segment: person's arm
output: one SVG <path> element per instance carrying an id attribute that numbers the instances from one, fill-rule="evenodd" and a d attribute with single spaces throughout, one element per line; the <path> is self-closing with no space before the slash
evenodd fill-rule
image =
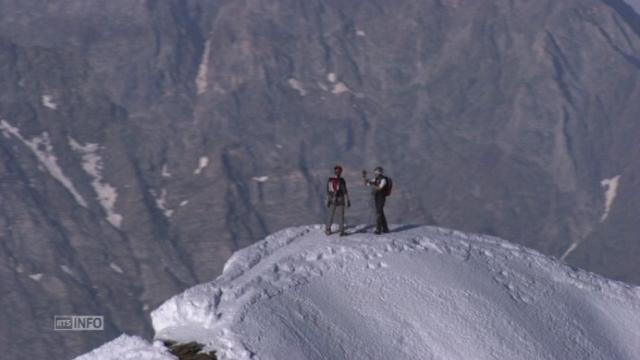
<path id="1" fill-rule="evenodd" d="M 343 180 L 344 192 L 347 207 L 350 207 L 351 205 L 347 188 L 346 181 L 347 180 Z"/>
<path id="2" fill-rule="evenodd" d="M 386 185 L 386 179 L 383 177 L 378 185 L 377 187 L 376 185 L 376 190 L 379 191 L 383 190 Z"/>
<path id="3" fill-rule="evenodd" d="M 377 191 L 381 191 L 386 185 L 386 179 L 384 178 L 382 178 L 379 183 L 380 184 L 376 185 L 374 180 L 368 180 L 366 184 L 372 187 Z"/>

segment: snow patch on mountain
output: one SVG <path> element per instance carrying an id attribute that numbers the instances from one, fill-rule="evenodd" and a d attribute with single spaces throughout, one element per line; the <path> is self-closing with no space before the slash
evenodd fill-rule
<path id="1" fill-rule="evenodd" d="M 167 218 L 169 218 L 173 215 L 174 211 L 168 208 L 166 197 L 167 197 L 167 193 L 166 189 L 163 188 L 159 195 L 155 190 L 151 189 L 150 191 L 151 195 L 155 198 L 156 205 L 163 213 Z"/>
<path id="2" fill-rule="evenodd" d="M 37 273 L 29 275 L 30 278 L 35 281 L 40 281 L 42 279 L 43 275 L 42 273 Z"/>
<path id="3" fill-rule="evenodd" d="M 344 83 L 340 82 L 336 84 L 335 84 L 333 89 L 332 92 L 334 94 L 341 94 L 346 92 L 350 92 L 350 90 Z"/>
<path id="4" fill-rule="evenodd" d="M 172 176 L 168 169 L 168 165 L 166 164 L 165 163 L 162 167 L 161 174 L 162 177 L 168 178 Z"/>
<path id="5" fill-rule="evenodd" d="M 332 93 L 337 95 L 340 94 L 347 92 L 351 92 L 351 90 L 342 82 L 337 82 L 338 76 L 334 73 L 332 72 L 327 74 L 327 79 L 332 85 L 333 83 L 333 87 L 331 90 Z M 321 88 L 326 91 L 330 91 L 329 90 L 324 84 L 318 83 Z"/>
<path id="6" fill-rule="evenodd" d="M 259 176 L 257 177 L 252 177 L 252 180 L 262 183 L 268 181 L 269 177 L 267 176 Z"/>
<path id="7" fill-rule="evenodd" d="M 208 166 L 209 162 L 209 161 L 208 157 L 200 157 L 199 160 L 198 167 L 194 170 L 194 174 L 197 175 L 199 175 L 202 171 L 202 170 Z"/>
<path id="8" fill-rule="evenodd" d="M 570 245 L 560 258 L 560 260 L 564 260 L 574 251 L 575 251 L 580 244 L 580 242 L 579 241 L 575 241 L 570 244 Z"/>
<path id="9" fill-rule="evenodd" d="M 60 266 L 62 270 L 66 273 L 70 275 L 74 275 L 73 271 L 66 265 L 62 265 Z"/>
<path id="10" fill-rule="evenodd" d="M 12 136 L 18 139 L 29 148 L 39 161 L 49 173 L 53 177 L 65 187 L 72 195 L 78 204 L 86 208 L 87 204 L 86 202 L 76 189 L 73 183 L 64 173 L 58 164 L 57 160 L 47 132 L 44 132 L 39 138 L 37 136 L 30 140 L 25 139 L 21 134 L 18 128 L 15 127 L 5 120 L 0 119 L 0 129 L 5 137 L 9 138 Z"/>
<path id="11" fill-rule="evenodd" d="M 121 227 L 123 216 L 115 212 L 115 204 L 118 196 L 116 188 L 109 184 L 104 182 L 102 173 L 103 167 L 103 159 L 97 154 L 101 147 L 95 143 L 81 144 L 72 138 L 68 137 L 69 144 L 72 149 L 81 156 L 83 161 L 82 166 L 84 170 L 92 179 L 92 186 L 96 194 L 96 198 L 106 213 L 106 220 L 117 228 Z"/>
<path id="12" fill-rule="evenodd" d="M 605 194 L 605 198 L 604 211 L 601 217 L 600 221 L 603 222 L 608 218 L 612 205 L 616 197 L 620 178 L 620 175 L 614 177 L 609 179 L 605 179 L 601 181 L 601 185 L 606 188 Z"/>
<path id="13" fill-rule="evenodd" d="M 356 227 L 348 237 L 325 236 L 321 225 L 286 229 L 234 254 L 226 264 L 221 275 L 213 282 L 196 286 L 170 299 L 151 314 L 156 339 L 205 343 L 204 351 L 215 350 L 220 359 L 438 359 L 636 359 L 637 341 L 640 336 L 640 288 L 605 279 L 599 276 L 570 268 L 537 252 L 493 237 L 474 235 L 433 227 L 392 227 L 392 233 L 379 237 L 364 232 L 365 227 Z"/>
<path id="14" fill-rule="evenodd" d="M 109 265 L 112 270 L 118 273 L 123 274 L 124 272 L 122 268 L 116 264 L 112 262 L 111 261 L 110 265 Z"/>
<path id="15" fill-rule="evenodd" d="M 196 87 L 198 95 L 205 93 L 207 89 L 208 85 L 208 76 L 209 60 L 211 48 L 211 42 L 209 39 L 205 44 L 205 48 L 202 57 L 201 62 L 198 68 L 198 71 L 196 79 Z"/>
<path id="16" fill-rule="evenodd" d="M 55 110 L 57 109 L 57 104 L 53 101 L 53 97 L 50 95 L 43 95 L 42 98 L 42 105 L 50 109 Z"/>
<path id="17" fill-rule="evenodd" d="M 305 96 L 307 93 L 307 92 L 302 83 L 299 81 L 293 78 L 290 78 L 288 81 L 290 87 L 298 91 L 301 96 Z"/>

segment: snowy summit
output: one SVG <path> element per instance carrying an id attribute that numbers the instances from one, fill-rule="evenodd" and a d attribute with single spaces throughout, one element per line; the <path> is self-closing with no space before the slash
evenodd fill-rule
<path id="1" fill-rule="evenodd" d="M 286 229 L 234 254 L 225 267 L 222 275 L 213 282 L 196 286 L 170 299 L 151 314 L 157 339 L 184 342 L 194 341 L 205 345 L 204 351 L 215 350 L 219 359 L 588 359 L 636 359 L 640 351 L 640 288 L 609 280 L 593 274 L 570 268 L 535 251 L 492 237 L 466 234 L 434 227 L 395 227 L 390 234 L 375 236 L 358 230 L 346 237 L 325 236 L 320 225 Z M 77 359 L 174 359 L 158 342 L 153 345 L 139 338 L 124 335 Z"/>

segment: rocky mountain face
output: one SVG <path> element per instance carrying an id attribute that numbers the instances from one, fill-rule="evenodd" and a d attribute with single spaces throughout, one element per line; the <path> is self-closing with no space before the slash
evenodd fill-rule
<path id="1" fill-rule="evenodd" d="M 360 170 L 382 164 L 395 183 L 387 208 L 389 222 L 429 224 L 500 236 L 564 259 L 574 265 L 628 282 L 639 283 L 640 153 L 640 17 L 622 0 L 508 0 L 296 1 L 292 0 L 188 1 L 71 0 L 54 2 L 0 0 L 0 268 L 0 348 L 5 355 L 67 359 L 95 347 L 123 332 L 151 336 L 147 313 L 170 296 L 194 284 L 214 279 L 231 253 L 283 227 L 324 221 L 324 183 L 335 163 L 343 164 L 353 203 L 347 214 L 349 223 L 372 222 L 371 200 L 361 181 Z M 53 315 L 104 314 L 105 332 L 53 332 Z"/>

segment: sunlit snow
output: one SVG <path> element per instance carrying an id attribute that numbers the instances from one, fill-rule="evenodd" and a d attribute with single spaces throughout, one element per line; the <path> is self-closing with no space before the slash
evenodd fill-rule
<path id="1" fill-rule="evenodd" d="M 103 167 L 103 162 L 98 153 L 100 146 L 94 143 L 87 143 L 84 146 L 69 136 L 69 144 L 74 151 L 81 155 L 83 161 L 82 166 L 86 173 L 92 177 L 92 186 L 96 194 L 96 198 L 106 213 L 106 220 L 114 226 L 120 228 L 123 217 L 115 212 L 115 204 L 118 196 L 116 188 L 109 184 L 104 182 L 102 173 Z"/>
<path id="2" fill-rule="evenodd" d="M 118 229 L 122 224 L 122 215 L 115 213 L 115 205 L 118 195 L 116 188 L 105 182 L 102 178 L 102 174 L 103 164 L 102 159 L 98 154 L 100 147 L 99 145 L 90 143 L 83 145 L 79 143 L 69 136 L 69 145 L 75 151 L 82 156 L 82 169 L 92 177 L 91 185 L 96 193 L 96 198 L 104 210 L 107 214 L 106 220 Z"/>
<path id="3" fill-rule="evenodd" d="M 481 359 L 556 360 L 610 359 L 625 360 L 637 359 L 640 330 L 640 288 L 605 279 L 597 275 L 574 269 L 532 250 L 493 237 L 474 235 L 433 227 L 392 226 L 392 233 L 376 237 L 360 225 L 347 237 L 325 236 L 321 225 L 286 229 L 234 254 L 225 265 L 222 275 L 212 282 L 196 286 L 168 300 L 151 314 L 156 339 L 184 342 L 195 341 L 205 345 L 205 351 L 216 350 L 219 359 L 368 359 L 441 359 L 454 360 Z M 119 357 L 129 356 L 126 346 L 115 341 L 98 348 L 106 357 L 82 357 L 81 360 L 116 359 L 106 351 L 118 345 Z M 131 354 L 154 349 L 152 344 L 132 347 Z"/>
<path id="4" fill-rule="evenodd" d="M 261 176 L 257 177 L 253 177 L 252 179 L 257 182 L 264 182 L 268 181 L 269 177 L 267 176 Z"/>
<path id="5" fill-rule="evenodd" d="M 194 174 L 197 175 L 199 175 L 202 171 L 202 170 L 208 166 L 209 161 L 208 157 L 200 157 L 198 167 L 194 170 Z"/>
<path id="6" fill-rule="evenodd" d="M 163 213 L 167 218 L 171 217 L 175 211 L 168 208 L 166 197 L 167 197 L 167 193 L 166 189 L 163 188 L 159 194 L 158 195 L 156 191 L 150 189 L 150 192 L 155 199 L 156 205 Z"/>
<path id="7" fill-rule="evenodd" d="M 5 120 L 0 120 L 0 129 L 5 136 L 14 136 L 29 148 L 39 161 L 49 173 L 53 177 L 65 187 L 72 195 L 78 204 L 84 207 L 88 207 L 86 202 L 76 189 L 73 183 L 64 173 L 57 162 L 57 158 L 54 153 L 53 148 L 49 139 L 48 133 L 44 132 L 40 137 L 35 137 L 30 140 L 25 139 L 20 133 L 19 129 L 13 126 Z"/>
<path id="8" fill-rule="evenodd" d="M 74 274 L 72 270 L 67 266 L 66 265 L 62 265 L 60 266 L 62 270 L 66 273 L 70 275 L 73 275 Z"/>
<path id="9" fill-rule="evenodd" d="M 301 96 L 305 96 L 307 93 L 302 83 L 299 81 L 293 78 L 290 78 L 288 81 L 289 85 L 294 89 L 298 91 Z"/>
<path id="10" fill-rule="evenodd" d="M 350 92 L 350 90 L 346 85 L 341 82 L 340 82 L 336 84 L 335 84 L 333 89 L 332 92 L 334 94 L 339 94 L 347 92 Z"/>
<path id="11" fill-rule="evenodd" d="M 620 174 L 610 179 L 605 179 L 601 181 L 601 185 L 606 188 L 605 194 L 605 198 L 604 211 L 600 220 L 603 223 L 608 217 L 613 203 L 616 197 L 617 193 L 618 186 L 620 178 Z"/>
<path id="12" fill-rule="evenodd" d="M 581 244 L 577 241 L 574 242 L 572 242 L 569 247 L 563 254 L 560 258 L 562 260 L 564 260 Z"/>
<path id="13" fill-rule="evenodd" d="M 176 360 L 177 358 L 171 354 L 161 343 L 157 342 L 153 344 L 137 336 L 129 336 L 124 334 L 110 342 L 108 347 L 102 347 L 75 359 L 78 360 L 166 360 Z"/>
<path id="14" fill-rule="evenodd" d="M 115 263 L 111 262 L 110 264 L 110 268 L 116 272 L 122 274 L 124 273 L 123 269 Z"/>
<path id="15" fill-rule="evenodd" d="M 57 109 L 57 104 L 53 101 L 53 97 L 49 95 L 43 95 L 42 98 L 42 105 L 50 109 L 55 110 Z"/>
<path id="16" fill-rule="evenodd" d="M 38 273 L 34 274 L 28 276 L 35 281 L 40 281 L 42 279 L 43 275 L 42 273 Z"/>
<path id="17" fill-rule="evenodd" d="M 206 42 L 200 65 L 199 64 L 198 73 L 196 79 L 196 87 L 198 95 L 202 94 L 207 91 L 208 83 L 208 73 L 209 61 L 211 46 L 211 40 L 206 41 Z"/>

